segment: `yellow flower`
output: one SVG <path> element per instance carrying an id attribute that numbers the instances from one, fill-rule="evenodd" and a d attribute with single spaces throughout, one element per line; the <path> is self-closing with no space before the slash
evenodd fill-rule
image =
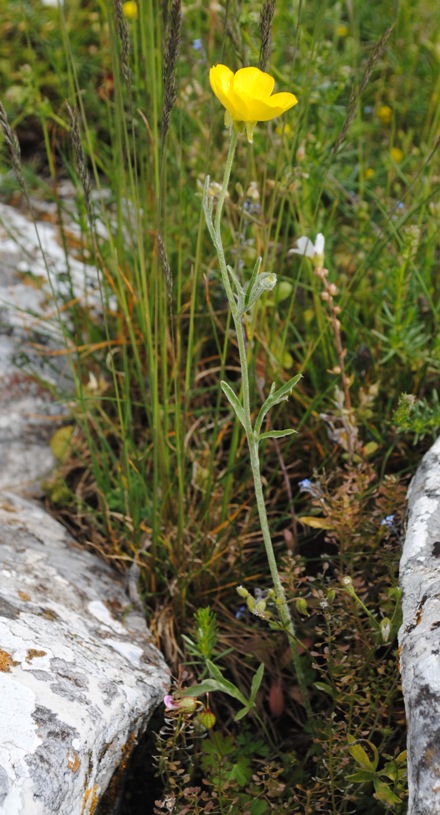
<path id="1" fill-rule="evenodd" d="M 134 20 L 138 18 L 138 7 L 137 3 L 132 0 L 128 0 L 128 1 L 123 3 L 123 13 L 127 19 Z"/>
<path id="2" fill-rule="evenodd" d="M 379 120 L 382 124 L 388 124 L 391 122 L 393 115 L 392 108 L 387 105 L 380 105 L 377 110 L 377 116 Z"/>
<path id="3" fill-rule="evenodd" d="M 336 27 L 336 35 L 341 38 L 348 36 L 349 32 L 348 28 L 345 24 L 341 24 Z"/>
<path id="4" fill-rule="evenodd" d="M 365 178 L 368 179 L 372 178 L 375 174 L 375 170 L 374 169 L 369 167 L 370 168 L 366 168 L 365 173 Z"/>
<path id="5" fill-rule="evenodd" d="M 255 67 L 248 67 L 241 69 L 234 73 L 225 65 L 219 64 L 210 69 L 210 83 L 214 93 L 226 110 L 225 117 L 225 124 L 228 128 L 233 125 L 240 132 L 246 129 L 248 141 L 252 143 L 254 129 L 258 121 L 268 121 L 277 117 L 295 105 L 298 100 L 292 93 L 284 92 L 271 95 L 274 87 L 275 81 L 273 77 Z"/>
<path id="6" fill-rule="evenodd" d="M 402 161 L 404 155 L 403 151 L 399 148 L 395 147 L 393 147 L 390 152 L 390 154 L 394 162 L 398 163 Z"/>

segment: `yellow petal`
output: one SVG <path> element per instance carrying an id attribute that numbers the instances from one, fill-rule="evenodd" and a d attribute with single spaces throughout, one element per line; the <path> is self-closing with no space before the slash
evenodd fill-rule
<path id="1" fill-rule="evenodd" d="M 212 90 L 221 103 L 231 115 L 235 119 L 235 112 L 230 100 L 230 94 L 231 86 L 234 76 L 233 72 L 226 66 L 222 64 L 218 64 L 210 69 L 209 77 Z"/>
<path id="2" fill-rule="evenodd" d="M 273 77 L 255 67 L 247 67 L 237 71 L 233 77 L 233 90 L 240 99 L 263 99 L 270 96 L 274 87 L 275 81 Z"/>
<path id="3" fill-rule="evenodd" d="M 250 120 L 255 121 L 268 121 L 282 114 L 292 107 L 297 104 L 298 100 L 293 94 L 286 92 L 281 92 L 270 97 L 264 100 L 259 99 L 251 100 L 248 104 L 248 109 Z"/>

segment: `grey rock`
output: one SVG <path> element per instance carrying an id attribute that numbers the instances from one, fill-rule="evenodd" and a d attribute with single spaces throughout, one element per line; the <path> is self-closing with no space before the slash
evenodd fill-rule
<path id="1" fill-rule="evenodd" d="M 169 681 L 168 670 L 161 655 L 152 643 L 144 620 L 130 605 L 122 578 L 92 554 L 75 545 L 64 528 L 35 503 L 11 493 L 2 493 L 0 497 L 0 774 L 0 811 L 6 815 L 88 815 L 107 787 L 114 772 L 146 728 L 152 712 L 161 702 Z"/>
<path id="2" fill-rule="evenodd" d="M 399 633 L 400 651 L 400 664 L 408 727 L 408 772 L 409 798 L 408 815 L 440 815 L 440 437 L 425 456 L 410 486 L 408 497 L 408 523 L 400 567 L 400 580 L 403 591 L 403 622 Z"/>
<path id="3" fill-rule="evenodd" d="M 48 441 L 64 414 L 62 405 L 54 403 L 29 370 L 29 362 L 38 375 L 71 393 L 71 378 L 65 356 L 46 357 L 35 350 L 35 345 L 52 351 L 63 347 L 63 337 L 54 307 L 54 291 L 60 303 L 73 295 L 66 274 L 66 261 L 53 224 L 39 224 L 44 256 L 32 225 L 24 215 L 0 203 L 0 812 L 5 815 L 90 815 L 147 727 L 152 712 L 160 704 L 169 682 L 169 672 L 161 655 L 152 642 L 143 616 L 128 598 L 123 578 L 91 553 L 76 545 L 64 528 L 31 499 L 40 493 L 39 483 L 55 466 Z M 99 308 L 97 270 L 72 258 L 69 263 L 74 295 Z"/>

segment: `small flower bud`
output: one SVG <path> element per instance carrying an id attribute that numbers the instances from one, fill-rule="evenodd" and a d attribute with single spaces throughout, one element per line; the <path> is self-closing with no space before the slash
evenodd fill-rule
<path id="1" fill-rule="evenodd" d="M 246 602 L 248 609 L 252 612 L 254 612 L 255 608 L 255 600 L 249 593 L 248 596 L 246 598 Z"/>
<path id="2" fill-rule="evenodd" d="M 207 730 L 209 730 L 213 728 L 216 722 L 216 717 L 214 713 L 209 709 L 207 708 L 202 711 L 198 713 L 196 718 L 199 723 Z"/>
<path id="3" fill-rule="evenodd" d="M 198 703 L 197 698 L 192 696 L 187 696 L 185 697 L 181 697 L 177 702 L 177 707 L 180 712 L 185 713 L 192 713 L 197 709 Z"/>
<path id="4" fill-rule="evenodd" d="M 266 609 L 266 601 L 264 600 L 260 600 L 255 604 L 254 613 L 261 615 L 259 614 L 264 614 L 264 613 Z"/>
<path id="5" fill-rule="evenodd" d="M 338 293 L 338 289 L 336 285 L 332 283 L 331 283 L 328 288 L 329 294 L 332 296 L 336 296 Z"/>
<path id="6" fill-rule="evenodd" d="M 381 620 L 380 625 L 380 629 L 382 638 L 384 643 L 388 642 L 391 631 L 391 622 L 389 618 L 386 617 Z"/>
<path id="7" fill-rule="evenodd" d="M 247 599 L 249 595 L 249 591 L 241 585 L 237 587 L 236 590 L 240 597 L 244 598 L 242 599 Z"/>
<path id="8" fill-rule="evenodd" d="M 296 601 L 296 608 L 299 614 L 308 616 L 308 606 L 307 602 L 305 598 L 300 597 Z"/>

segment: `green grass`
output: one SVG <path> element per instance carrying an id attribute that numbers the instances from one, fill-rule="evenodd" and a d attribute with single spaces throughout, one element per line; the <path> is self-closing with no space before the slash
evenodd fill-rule
<path id="1" fill-rule="evenodd" d="M 440 361 L 438 276 L 440 36 L 435 3 L 355 4 L 350 15 L 342 3 L 276 3 L 269 70 L 277 79 L 277 89 L 294 91 L 300 103 L 282 118 L 256 128 L 253 148 L 240 140 L 223 221 L 223 237 L 230 265 L 246 276 L 260 254 L 266 271 L 275 271 L 281 284 L 246 319 L 255 411 L 274 380 L 280 384 L 301 371 L 301 384 L 271 418 L 275 427 L 293 426 L 299 435 L 266 445 L 264 460 L 265 495 L 278 558 L 304 646 L 302 656 L 315 718 L 315 741 L 302 732 L 303 710 L 291 675 L 284 636 L 241 610 L 236 585 L 264 589 L 268 586 L 244 437 L 219 389 L 219 380 L 239 381 L 238 358 L 214 253 L 201 213 L 201 186 L 206 174 L 220 183 L 228 145 L 222 111 L 208 84 L 209 65 L 222 61 L 234 69 L 259 62 L 259 2 L 185 5 L 176 77 L 178 92 L 163 139 L 163 65 L 171 3 L 142 2 L 138 20 L 128 20 L 129 55 L 113 2 L 69 3 L 63 13 L 35 2 L 0 0 L 0 95 L 22 146 L 23 170 L 31 195 L 49 195 L 63 207 L 57 184 L 67 176 L 75 180 L 82 252 L 101 271 L 102 315 L 70 303 L 67 343 L 72 364 L 75 395 L 70 446 L 46 491 L 58 516 L 121 569 L 135 557 L 142 568 L 142 589 L 149 624 L 176 672 L 179 662 L 195 660 L 183 637 L 194 638 L 193 613 L 208 605 L 215 611 L 219 635 L 212 656 L 246 695 L 260 661 L 266 666 L 257 715 L 238 731 L 230 699 L 211 697 L 219 722 L 193 763 L 178 753 L 197 787 L 213 756 L 222 756 L 223 769 L 213 785 L 225 812 L 244 812 L 255 798 L 251 815 L 287 811 L 378 814 L 386 811 L 386 784 L 402 801 L 392 811 L 405 811 L 402 779 L 375 775 L 376 787 L 352 779 L 358 765 L 348 737 L 369 740 L 381 753 L 377 774 L 404 748 L 405 734 L 396 657 L 396 624 L 386 642 L 377 634 L 382 617 L 393 619 L 405 486 L 437 428 Z M 334 391 L 342 387 L 336 338 L 321 282 L 308 262 L 288 253 L 298 236 L 324 233 L 329 280 L 335 285 L 351 408 Z M 257 775 L 270 760 L 280 771 L 281 797 L 271 796 L 268 773 L 257 782 L 237 760 L 237 738 Z M 354 460 L 348 461 L 343 432 L 348 423 L 357 433 Z M 72 145 L 67 101 L 76 114 L 81 144 Z M 203 812 L 212 791 L 208 786 L 196 795 L 191 812 Z M 348 574 L 370 616 L 343 587 L 342 577 Z M 264 738 L 269 754 L 252 753 L 249 743 Z M 320 485 L 313 495 L 298 488 L 304 478 Z M 15 190 L 3 150 L 5 189 Z M 274 700 L 281 682 L 284 711 L 278 716 Z M 196 657 L 196 679 L 201 677 L 207 654 Z M 391 23 L 395 25 L 382 49 L 374 50 Z M 414 409 L 402 409 L 401 394 L 411 395 Z M 107 227 L 107 239 L 94 226 L 96 217 Z M 236 791 L 241 803 L 226 803 Z M 380 523 L 394 514 L 392 528 Z M 232 738 L 227 752 L 221 738 Z"/>

